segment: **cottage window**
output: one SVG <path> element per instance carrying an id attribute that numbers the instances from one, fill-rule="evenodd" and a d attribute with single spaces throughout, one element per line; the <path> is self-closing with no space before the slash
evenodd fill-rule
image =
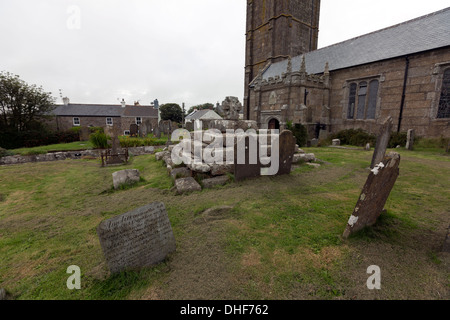
<path id="1" fill-rule="evenodd" d="M 113 119 L 109 117 L 110 118 L 106 118 L 106 123 L 108 126 L 112 126 L 113 124 Z"/>
<path id="2" fill-rule="evenodd" d="M 142 123 L 142 118 L 140 117 L 136 117 L 136 124 L 139 125 Z"/>
<path id="3" fill-rule="evenodd" d="M 376 110 L 378 93 L 379 89 L 379 80 L 373 80 L 369 82 L 363 81 L 356 83 L 351 83 L 349 87 L 349 97 L 347 113 L 347 119 L 356 119 L 360 120 L 371 119 L 375 119 L 376 115 Z"/>
<path id="4" fill-rule="evenodd" d="M 450 118 L 450 68 L 446 70 L 445 69 L 443 76 L 442 88 L 441 93 L 438 109 L 437 118 L 441 119 L 444 118 Z"/>
<path id="5" fill-rule="evenodd" d="M 76 117 L 74 117 L 73 120 L 73 125 L 76 126 L 80 126 L 80 118 Z"/>
<path id="6" fill-rule="evenodd" d="M 124 133 L 125 136 L 129 136 L 130 135 L 130 131 L 129 130 L 125 130 Z"/>

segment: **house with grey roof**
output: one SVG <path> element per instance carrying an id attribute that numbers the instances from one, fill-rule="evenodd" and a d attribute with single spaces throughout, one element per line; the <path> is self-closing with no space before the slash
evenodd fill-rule
<path id="1" fill-rule="evenodd" d="M 310 138 L 320 138 L 345 129 L 362 129 L 375 135 L 386 118 L 392 117 L 395 131 L 402 132 L 412 129 L 416 130 L 416 135 L 430 137 L 450 136 L 450 7 L 400 24 L 316 50 L 293 56 L 286 55 L 284 59 L 266 64 L 249 84 L 244 104 L 245 119 L 257 121 L 261 128 L 284 128 L 289 120 L 307 127 Z"/>
<path id="2" fill-rule="evenodd" d="M 158 124 L 158 110 L 151 106 L 140 105 L 138 102 L 133 105 L 127 105 L 124 101 L 119 105 L 95 104 L 71 104 L 68 98 L 63 98 L 64 104 L 55 106 L 55 108 L 52 112 L 53 118 L 53 126 L 59 131 L 65 131 L 75 127 L 102 127 L 109 131 L 114 127 L 118 127 L 120 134 L 128 135 L 134 130 L 131 128 L 137 126 L 137 131 L 144 122 L 146 126 L 145 132 L 148 131 L 147 127 L 155 128 Z"/>
<path id="3" fill-rule="evenodd" d="M 193 122 L 197 120 L 205 121 L 216 120 L 222 120 L 223 118 L 213 110 L 207 109 L 203 109 L 205 110 L 194 110 L 192 113 L 185 117 L 185 123 L 188 123 Z"/>

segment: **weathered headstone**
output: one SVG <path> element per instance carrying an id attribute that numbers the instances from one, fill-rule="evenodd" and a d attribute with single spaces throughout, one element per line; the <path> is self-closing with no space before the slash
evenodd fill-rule
<path id="1" fill-rule="evenodd" d="M 178 179 L 175 181 L 175 185 L 177 192 L 177 194 L 181 194 L 194 192 L 197 191 L 201 191 L 201 187 L 196 180 L 192 177 L 188 177 L 186 178 L 182 178 Z"/>
<path id="2" fill-rule="evenodd" d="M 109 268 L 112 273 L 117 273 L 129 269 L 133 270 L 154 265 L 164 260 L 168 254 L 176 250 L 176 243 L 166 209 L 164 204 L 160 202 L 156 202 L 102 222 L 98 227 L 97 231 L 102 249 Z"/>
<path id="3" fill-rule="evenodd" d="M 207 189 L 215 187 L 215 186 L 224 185 L 230 180 L 229 176 L 225 175 L 223 176 L 219 176 L 212 178 L 208 179 L 204 179 L 202 182 L 204 188 Z"/>
<path id="4" fill-rule="evenodd" d="M 387 200 L 399 174 L 400 154 L 392 152 L 387 155 L 384 159 L 373 168 L 367 180 L 344 232 L 343 237 L 346 238 L 351 234 L 364 228 L 364 227 L 373 225 L 381 214 L 383 210 Z"/>
<path id="5" fill-rule="evenodd" d="M 133 136 L 137 136 L 138 134 L 139 126 L 136 124 L 134 123 L 130 125 L 130 135 Z"/>
<path id="6" fill-rule="evenodd" d="M 259 157 L 259 143 L 257 137 L 251 137 L 247 136 L 238 138 L 244 146 L 243 148 L 239 143 L 235 143 L 234 150 L 234 169 L 235 181 L 240 181 L 244 180 L 248 178 L 259 177 L 261 174 L 261 165 Z"/>
<path id="7" fill-rule="evenodd" d="M 155 127 L 155 129 L 153 131 L 154 136 L 159 139 L 161 138 L 161 132 L 159 128 L 160 127 Z"/>
<path id="8" fill-rule="evenodd" d="M 140 180 L 140 174 L 139 170 L 135 169 L 128 169 L 126 170 L 118 171 L 113 173 L 112 175 L 113 179 L 113 184 L 115 189 L 119 189 L 121 185 L 131 185 L 139 182 Z"/>
<path id="9" fill-rule="evenodd" d="M 379 134 L 377 138 L 376 144 L 372 160 L 370 168 L 372 169 L 379 163 L 384 159 L 386 151 L 390 138 L 393 122 L 392 117 L 388 117 L 383 124 L 380 129 Z"/>
<path id="10" fill-rule="evenodd" d="M 367 143 L 365 147 L 365 151 L 370 151 L 371 148 L 370 143 Z"/>
<path id="11" fill-rule="evenodd" d="M 409 129 L 407 133 L 407 138 L 406 147 L 404 147 L 408 150 L 413 150 L 415 135 L 415 131 L 413 129 Z"/>
<path id="12" fill-rule="evenodd" d="M 332 142 L 332 146 L 340 146 L 341 143 L 339 139 L 333 139 Z"/>
<path id="13" fill-rule="evenodd" d="M 311 140 L 310 145 L 312 147 L 317 147 L 318 145 L 318 139 L 315 138 Z"/>
<path id="14" fill-rule="evenodd" d="M 81 141 L 88 141 L 90 137 L 90 131 L 88 127 L 81 127 L 79 132 L 80 140 Z"/>
<path id="15" fill-rule="evenodd" d="M 294 137 L 292 132 L 288 130 L 284 130 L 279 136 L 279 169 L 277 175 L 281 175 L 290 174 L 295 149 L 296 141 L 295 137 Z"/>

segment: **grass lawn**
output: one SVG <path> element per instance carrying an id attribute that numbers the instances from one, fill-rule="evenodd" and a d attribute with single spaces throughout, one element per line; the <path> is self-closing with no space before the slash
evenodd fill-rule
<path id="1" fill-rule="evenodd" d="M 75 141 L 77 142 L 67 143 L 55 144 L 51 145 L 35 147 L 31 148 L 22 148 L 10 150 L 13 154 L 26 155 L 41 154 L 45 154 L 51 151 L 66 151 L 87 150 L 93 148 L 92 144 L 88 141 Z"/>
<path id="2" fill-rule="evenodd" d="M 386 205 L 387 211 L 373 227 L 366 229 L 346 240 L 341 237 L 368 175 L 372 152 L 331 148 L 305 148 L 326 163 L 319 168 L 300 166 L 287 176 L 258 178 L 182 196 L 175 196 L 165 167 L 151 155 L 135 157 L 126 166 L 101 168 L 98 160 L 69 160 L 47 163 L 33 163 L 0 167 L 0 287 L 5 288 L 14 299 L 293 299 L 450 299 L 450 278 L 448 254 L 440 253 L 450 221 L 450 157 L 440 150 L 411 152 L 401 149 L 400 175 Z M 95 229 L 101 221 L 155 201 L 165 202 L 177 243 L 177 249 L 165 262 L 151 268 L 111 275 L 107 268 Z M 143 181 L 133 188 L 117 191 L 112 190 L 112 172 L 133 167 L 140 170 Z M 382 273 L 382 290 L 367 290 L 366 283 L 368 278 L 367 267 L 378 264 Z M 71 264 L 81 267 L 81 290 L 68 290 L 65 283 L 70 275 L 65 271 Z M 206 209 L 225 204 L 234 208 L 212 218 L 203 214 Z"/>

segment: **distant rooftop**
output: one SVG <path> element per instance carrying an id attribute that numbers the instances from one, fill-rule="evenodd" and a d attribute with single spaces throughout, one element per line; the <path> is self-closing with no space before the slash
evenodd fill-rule
<path id="1" fill-rule="evenodd" d="M 310 74 L 316 74 L 323 73 L 326 62 L 328 62 L 330 71 L 337 70 L 398 57 L 450 46 L 450 7 L 445 9 L 399 24 L 367 34 L 314 51 L 305 54 L 306 72 Z M 263 73 L 263 79 L 268 80 L 269 77 L 281 76 L 287 69 L 287 59 L 273 64 Z M 292 58 L 292 69 L 296 71 L 300 70 L 302 59 L 302 55 Z"/>
<path id="2" fill-rule="evenodd" d="M 123 116 L 128 117 L 158 117 L 158 110 L 151 106 L 133 106 L 127 105 L 125 108 L 120 105 L 113 105 L 91 104 L 73 104 L 69 103 L 68 105 L 57 105 L 51 114 L 58 116 L 67 116 L 71 117 L 75 116 L 96 117 L 119 117 Z"/>

